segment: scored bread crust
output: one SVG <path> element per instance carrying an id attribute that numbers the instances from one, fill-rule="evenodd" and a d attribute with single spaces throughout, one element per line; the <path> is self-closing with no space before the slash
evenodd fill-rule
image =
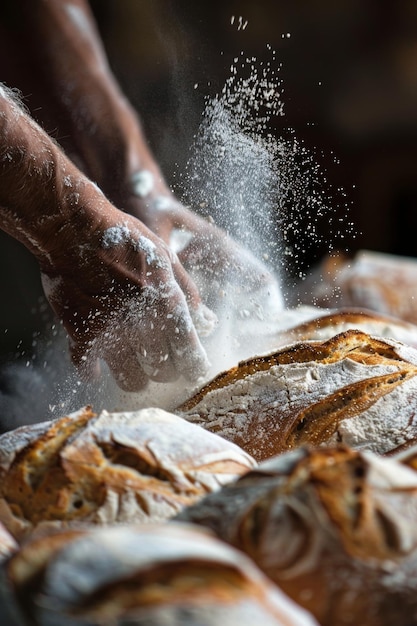
<path id="1" fill-rule="evenodd" d="M 45 423 L 20 428 L 0 436 L 0 519 L 15 537 L 20 538 L 40 523 L 58 524 L 84 521 L 100 524 L 166 519 L 187 505 L 254 467 L 256 463 L 250 456 L 231 443 L 160 409 L 150 409 L 129 413 L 109 413 L 105 411 L 96 416 L 88 407 L 73 414 Z"/>
<path id="2" fill-rule="evenodd" d="M 323 342 L 313 341 L 292 344 L 272 353 L 243 361 L 233 368 L 219 375 L 174 411 L 186 419 L 222 436 L 237 444 L 259 461 L 303 444 L 328 445 L 342 442 L 352 447 L 366 448 L 382 454 L 392 451 L 406 442 L 417 440 L 417 350 L 394 340 L 375 337 L 358 330 L 351 329 L 338 334 Z"/>
<path id="3" fill-rule="evenodd" d="M 266 461 L 253 471 L 180 513 L 176 519 L 209 527 L 220 537 L 248 554 L 269 577 L 297 602 L 313 613 L 322 626 L 345 626 L 350 623 L 365 626 L 408 626 L 417 622 L 417 597 L 414 589 L 417 572 L 417 473 L 392 459 L 343 447 L 310 449 L 301 448 Z"/>
<path id="4" fill-rule="evenodd" d="M 245 556 L 197 526 L 173 523 L 161 525 L 130 525 L 95 529 L 87 527 L 30 538 L 7 564 L 6 577 L 9 588 L 23 615 L 27 615 L 43 626 L 63 623 L 67 626 L 83 623 L 113 626 L 127 622 L 138 626 L 172 624 L 215 626 L 219 624 L 253 626 L 255 618 L 267 626 L 314 626 L 314 620 L 271 584 L 255 565 Z"/>

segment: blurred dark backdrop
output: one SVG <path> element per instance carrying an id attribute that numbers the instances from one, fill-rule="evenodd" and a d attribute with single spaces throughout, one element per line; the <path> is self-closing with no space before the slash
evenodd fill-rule
<path id="1" fill-rule="evenodd" d="M 348 236 L 332 242 L 334 249 L 340 245 L 352 251 L 362 248 L 416 256 L 417 146 L 417 3 L 413 0 L 214 0 L 205 3 L 191 0 L 91 0 L 112 68 L 127 95 L 140 112 L 151 144 L 168 179 L 174 184 L 176 176 L 188 159 L 190 144 L 201 120 L 205 97 L 216 94 L 229 76 L 231 60 L 241 51 L 260 60 L 267 54 L 266 43 L 275 49 L 277 62 L 282 62 L 285 116 L 274 121 L 274 131 L 278 135 L 288 127 L 315 153 L 326 175 L 329 188 L 344 188 L 346 195 L 344 203 L 334 205 L 344 223 L 347 203 L 350 207 L 349 220 L 355 223 L 356 237 Z M 1 300 L 0 325 L 3 357 L 11 358 L 18 343 L 30 353 L 34 333 L 39 332 L 50 318 L 43 302 L 37 269 L 32 259 L 20 245 L 0 232 L 1 256 L 0 285 Z M 316 225 L 321 235 L 299 263 L 304 272 L 329 250 L 328 224 L 324 219 Z M 238 16 L 249 23 L 244 30 L 237 27 Z M 231 24 L 231 15 L 236 15 L 235 25 Z"/>

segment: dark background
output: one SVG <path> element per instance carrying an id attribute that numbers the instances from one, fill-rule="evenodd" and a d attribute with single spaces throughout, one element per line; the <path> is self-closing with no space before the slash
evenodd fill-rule
<path id="1" fill-rule="evenodd" d="M 123 89 L 140 113 L 150 142 L 166 176 L 171 184 L 188 159 L 190 143 L 199 126 L 206 96 L 214 96 L 229 78 L 231 59 L 242 51 L 261 60 L 266 56 L 266 43 L 276 50 L 276 60 L 282 63 L 285 116 L 272 121 L 273 130 L 279 137 L 289 126 L 315 155 L 324 171 L 330 192 L 342 187 L 346 195 L 342 203 L 336 193 L 333 206 L 343 225 L 348 204 L 350 221 L 354 222 L 356 235 L 339 238 L 329 234 L 326 218 L 316 224 L 321 236 L 315 244 L 309 246 L 297 269 L 305 272 L 332 248 L 341 246 L 353 252 L 363 248 L 417 257 L 416 228 L 417 168 L 417 3 L 413 0 L 247 0 L 198 2 L 194 0 L 93 0 L 92 4 L 111 65 Z M 1 256 L 0 285 L 1 300 L 0 313 L 1 354 L 4 360 L 14 359 L 17 348 L 24 358 L 32 351 L 33 336 L 51 322 L 50 312 L 43 301 L 36 264 L 20 245 L 0 232 Z M 245 30 L 236 28 L 239 15 L 249 22 Z M 231 25 L 231 15 L 236 15 L 235 25 Z"/>

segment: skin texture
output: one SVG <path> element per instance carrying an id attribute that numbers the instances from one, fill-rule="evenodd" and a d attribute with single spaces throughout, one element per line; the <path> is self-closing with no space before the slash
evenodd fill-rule
<path id="1" fill-rule="evenodd" d="M 2 9 L 4 23 L 0 25 L 0 49 L 4 47 L 6 63 L 0 62 L 0 78 L 30 94 L 28 105 L 43 128 L 54 129 L 66 154 L 24 114 L 5 90 L 1 96 L 0 227 L 23 242 L 39 259 L 46 296 L 69 334 L 74 362 L 90 373 L 96 370 L 98 357 L 107 362 L 119 386 L 130 391 L 141 389 L 149 378 L 160 381 L 174 380 L 181 373 L 188 379 L 195 379 L 206 371 L 208 363 L 194 326 L 198 319 L 198 331 L 207 331 L 215 325 L 215 316 L 201 305 L 201 298 L 188 272 L 197 266 L 205 275 L 206 284 L 213 279 L 244 284 L 247 293 L 275 284 L 272 275 L 261 263 L 213 224 L 194 214 L 173 196 L 147 144 L 138 115 L 124 96 L 111 71 L 88 3 L 82 0 L 5 0 Z M 176 255 L 169 246 L 173 229 L 187 232 L 187 244 Z M 215 301 L 208 296 L 206 304 L 213 306 Z"/>
<path id="2" fill-rule="evenodd" d="M 239 246 L 219 228 L 191 211 L 180 203 L 171 192 L 148 146 L 138 115 L 124 96 L 110 69 L 89 5 L 83 0 L 19 0 L 23 2 L 25 19 L 30 25 L 30 42 L 39 60 L 38 67 L 42 73 L 42 81 L 52 96 L 61 120 L 64 120 L 73 144 L 70 148 L 82 162 L 82 168 L 90 178 L 96 182 L 113 204 L 139 219 L 169 245 L 173 229 L 185 230 L 191 235 L 189 243 L 179 254 L 180 260 L 188 270 L 198 263 L 214 276 L 222 275 L 225 280 L 239 280 L 251 290 L 264 286 L 273 281 L 268 269 L 248 252 Z"/>
<path id="3" fill-rule="evenodd" d="M 100 356 L 107 362 L 121 387 L 128 390 L 140 389 L 149 377 L 155 380 L 172 380 L 180 371 L 189 379 L 205 373 L 208 363 L 191 318 L 191 312 L 202 307 L 199 294 L 174 253 L 139 221 L 115 208 L 106 198 L 97 186 L 91 183 L 65 156 L 59 148 L 23 111 L 4 89 L 0 92 L 0 130 L 2 141 L 0 156 L 0 215 L 3 228 L 29 248 L 39 261 L 45 291 L 51 305 L 63 322 L 71 340 L 71 352 L 76 363 L 92 369 Z"/>

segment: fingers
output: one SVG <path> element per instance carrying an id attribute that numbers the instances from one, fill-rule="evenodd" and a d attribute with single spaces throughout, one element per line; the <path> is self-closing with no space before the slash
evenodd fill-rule
<path id="1" fill-rule="evenodd" d="M 175 280 L 181 290 L 185 296 L 187 302 L 191 309 L 196 310 L 199 308 L 202 302 L 198 289 L 191 277 L 181 264 L 177 256 L 172 252 L 172 269 Z"/>
<path id="2" fill-rule="evenodd" d="M 207 372 L 210 365 L 199 337 L 209 334 L 213 329 L 217 320 L 216 316 L 202 304 L 197 288 L 175 256 L 166 258 L 167 263 L 153 266 L 146 276 L 148 280 L 140 289 L 131 289 L 127 300 L 122 301 L 119 290 L 109 291 L 102 297 L 94 299 L 76 291 L 78 298 L 72 298 L 74 312 L 70 315 L 60 310 L 67 331 L 72 338 L 70 348 L 73 362 L 83 379 L 97 381 L 100 375 L 100 358 L 106 362 L 118 386 L 126 392 L 138 392 L 146 386 L 149 380 L 160 382 L 171 382 L 183 375 L 186 379 L 194 381 Z"/>
<path id="3" fill-rule="evenodd" d="M 70 341 L 70 350 L 73 362 L 83 380 L 96 382 L 100 377 L 100 358 L 106 362 L 117 385 L 123 390 L 129 392 L 138 392 L 145 388 L 149 379 L 158 382 L 169 382 L 177 379 L 182 375 L 188 380 L 196 380 L 207 372 L 210 365 L 193 323 L 184 295 L 177 288 L 167 297 L 160 299 L 159 304 L 153 301 L 153 307 L 139 307 L 134 314 L 123 312 L 96 336 L 88 341 Z M 211 330 L 212 314 L 201 304 L 199 313 L 194 315 L 200 319 L 200 326 L 207 325 Z"/>
<path id="4" fill-rule="evenodd" d="M 146 387 L 148 381 L 148 377 L 139 363 L 134 352 L 129 348 L 116 351 L 108 351 L 103 357 L 107 363 L 116 383 L 123 391 L 132 392 L 137 392 Z"/>
<path id="5" fill-rule="evenodd" d="M 192 318 L 190 311 L 183 293 L 179 292 L 171 299 L 171 311 L 168 315 L 169 319 L 169 324 L 167 328 L 167 338 L 169 342 L 169 348 L 170 360 L 175 370 L 181 373 L 187 380 L 194 381 L 208 372 L 210 365 L 205 351 L 201 343 Z M 204 306 L 199 304 L 200 308 Z"/>
<path id="6" fill-rule="evenodd" d="M 217 315 L 202 302 L 199 293 L 195 284 L 189 275 L 184 269 L 181 264 L 177 263 L 173 267 L 175 277 L 182 291 L 186 298 L 188 305 L 192 323 L 200 337 L 207 337 L 212 333 L 218 322 Z"/>
<path id="7" fill-rule="evenodd" d="M 200 378 L 207 374 L 210 368 L 210 363 L 205 351 L 196 335 L 189 341 L 173 341 L 171 348 L 172 357 L 176 370 L 180 371 L 184 378 L 191 382 L 195 382 Z"/>
<path id="8" fill-rule="evenodd" d="M 199 340 L 185 296 L 176 283 L 171 283 L 170 287 L 161 292 L 159 301 L 153 303 L 153 308 L 148 310 L 148 317 L 141 312 L 138 316 L 136 323 L 131 319 L 133 324 L 131 338 L 135 331 L 138 333 L 136 347 L 136 358 L 142 369 L 150 379 L 159 382 L 167 382 L 175 380 L 182 375 L 189 380 L 195 380 L 207 372 L 209 367 L 209 363 L 204 349 Z"/>
<path id="9" fill-rule="evenodd" d="M 76 369 L 81 379 L 86 382 L 91 382 L 99 380 L 101 373 L 100 363 L 98 358 L 92 354 L 91 348 L 89 344 L 76 342 L 69 338 L 69 348 L 72 362 Z"/>

